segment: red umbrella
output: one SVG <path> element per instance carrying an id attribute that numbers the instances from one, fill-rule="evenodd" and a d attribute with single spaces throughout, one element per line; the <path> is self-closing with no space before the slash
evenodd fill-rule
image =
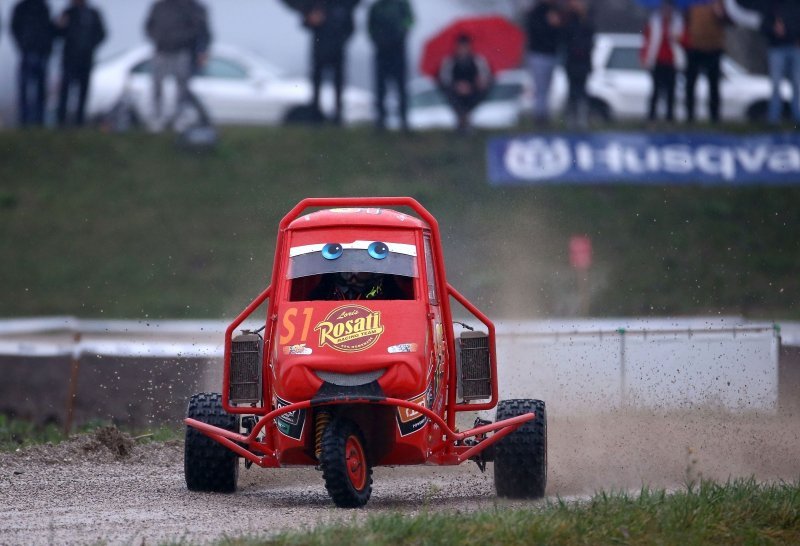
<path id="1" fill-rule="evenodd" d="M 519 66 L 523 58 L 525 43 L 525 36 L 522 30 L 506 18 L 499 16 L 486 16 L 460 19 L 446 27 L 426 42 L 421 62 L 421 70 L 424 74 L 435 77 L 438 73 L 443 60 L 454 52 L 457 38 L 465 33 L 472 38 L 475 51 L 486 58 L 493 72 L 501 71 Z"/>

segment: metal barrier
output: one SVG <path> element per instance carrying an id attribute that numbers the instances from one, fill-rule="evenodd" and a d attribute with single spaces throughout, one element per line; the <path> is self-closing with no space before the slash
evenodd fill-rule
<path id="1" fill-rule="evenodd" d="M 750 409 L 771 411 L 776 408 L 780 392 L 778 375 L 781 329 L 772 323 L 754 323 L 735 318 L 627 319 L 521 321 L 504 320 L 497 323 L 498 362 L 501 398 L 540 398 L 547 401 L 551 412 L 562 414 L 606 411 L 623 407 L 659 409 L 706 406 L 732 410 Z M 82 320 L 67 316 L 25 319 L 0 320 L 0 357 L 63 358 L 70 366 L 65 426 L 71 428 L 81 360 L 87 356 L 153 360 L 188 359 L 220 360 L 223 353 L 223 335 L 228 321 L 172 320 L 168 321 Z M 800 344 L 800 325 L 790 324 L 783 328 L 790 343 Z M 256 324 L 242 324 L 242 328 L 257 328 Z"/>

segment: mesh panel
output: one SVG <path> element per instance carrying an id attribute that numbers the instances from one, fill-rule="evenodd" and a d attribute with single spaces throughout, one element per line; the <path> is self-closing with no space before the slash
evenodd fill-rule
<path id="1" fill-rule="evenodd" d="M 245 334 L 233 338 L 231 348 L 230 383 L 229 397 L 231 403 L 258 403 L 261 399 L 261 367 L 263 342 L 259 336 L 251 334 Z"/>
<path id="2" fill-rule="evenodd" d="M 460 339 L 461 373 L 461 395 L 464 400 L 478 400 L 491 398 L 491 382 L 489 344 L 488 335 L 481 333 L 464 333 Z"/>

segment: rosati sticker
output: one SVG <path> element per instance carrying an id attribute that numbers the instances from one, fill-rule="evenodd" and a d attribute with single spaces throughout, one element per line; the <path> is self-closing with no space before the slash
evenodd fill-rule
<path id="1" fill-rule="evenodd" d="M 325 319 L 315 326 L 314 331 L 319 333 L 319 347 L 328 346 L 338 351 L 351 353 L 363 351 L 375 345 L 385 330 L 381 322 L 381 313 L 359 305 L 350 304 L 336 308 L 327 315 Z"/>
<path id="2" fill-rule="evenodd" d="M 397 407 L 397 412 L 396 417 L 401 436 L 407 436 L 422 429 L 424 425 L 428 422 L 428 417 L 417 411 L 402 407 Z M 426 392 L 418 396 L 409 400 L 409 402 L 417 404 L 427 408 Z"/>
<path id="3" fill-rule="evenodd" d="M 279 432 L 288 437 L 297 440 L 301 440 L 306 416 L 306 410 L 295 410 L 277 417 L 276 422 L 277 428 Z M 284 400 L 276 396 L 276 408 L 288 407 L 291 403 Z"/>

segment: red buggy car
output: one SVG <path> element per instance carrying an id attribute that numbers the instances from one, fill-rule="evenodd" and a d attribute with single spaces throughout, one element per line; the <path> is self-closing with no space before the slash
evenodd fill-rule
<path id="1" fill-rule="evenodd" d="M 431 214 L 412 198 L 348 198 L 340 199 L 306 199 L 295 207 L 280 223 L 271 285 L 234 320 L 225 333 L 223 393 L 194 395 L 189 402 L 185 447 L 185 479 L 190 491 L 235 492 L 241 457 L 245 464 L 271 468 L 306 464 L 321 469 L 328 493 L 339 507 L 362 507 L 370 497 L 374 465 L 454 465 L 471 460 L 483 471 L 487 462 L 493 462 L 497 495 L 512 497 L 541 497 L 545 492 L 547 459 L 545 403 L 537 400 L 498 400 L 495 330 L 492 322 L 447 282 L 438 224 Z M 484 324 L 486 333 L 465 330 L 456 337 L 451 311 L 451 297 Z M 478 418 L 471 430 L 459 431 L 456 426 L 457 413 L 489 410 L 498 406 L 496 423 Z M 262 329 L 234 334 L 241 324 L 266 302 L 266 321 Z M 407 207 L 414 216 L 383 207 Z M 327 208 L 304 215 L 308 209 Z"/>

